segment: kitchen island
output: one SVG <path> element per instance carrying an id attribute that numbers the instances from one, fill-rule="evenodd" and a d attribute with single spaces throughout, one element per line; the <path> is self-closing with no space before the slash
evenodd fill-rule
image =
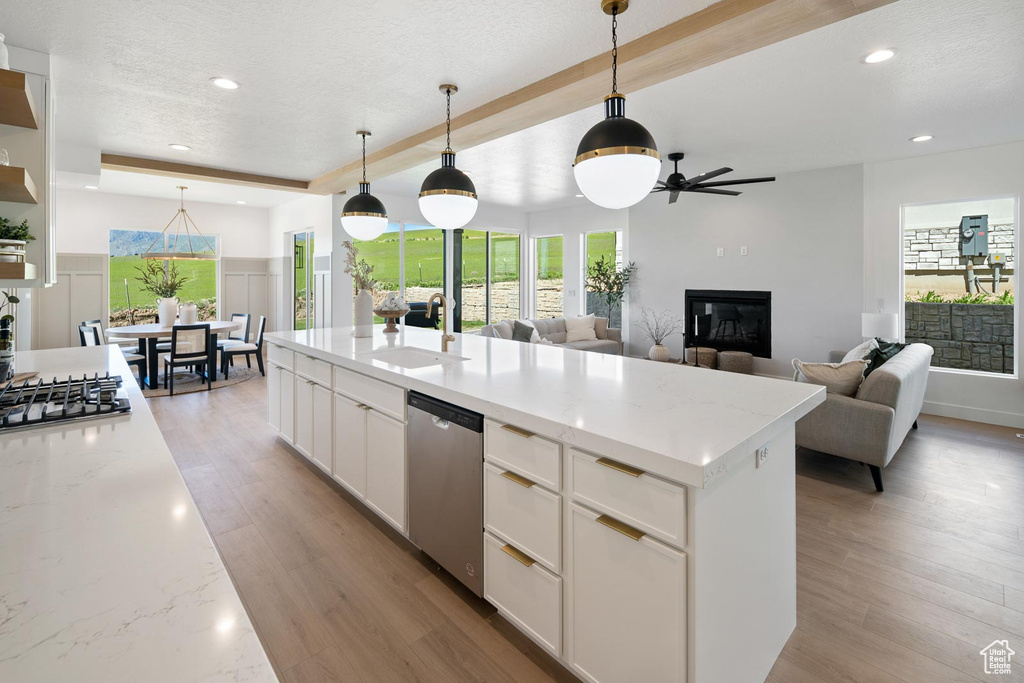
<path id="1" fill-rule="evenodd" d="M 406 477 L 406 391 L 414 391 L 480 413 L 484 418 L 484 597 L 515 625 L 583 679 L 600 683 L 635 681 L 763 681 L 796 624 L 796 588 L 794 422 L 825 400 L 823 387 L 476 336 L 457 335 L 447 354 L 440 352 L 441 333 L 407 326 L 398 335 L 385 335 L 378 325 L 372 337 L 355 338 L 349 327 L 268 334 L 269 419 L 282 438 L 403 534 L 408 534 L 408 492 L 420 484 Z"/>
<path id="2" fill-rule="evenodd" d="M 132 407 L 129 414 L 0 434 L 0 681 L 127 681 L 277 681 L 273 670 L 145 400 L 117 346 L 99 346 L 17 353 L 17 371 L 38 371 L 43 380 L 94 373 L 120 375 Z"/>

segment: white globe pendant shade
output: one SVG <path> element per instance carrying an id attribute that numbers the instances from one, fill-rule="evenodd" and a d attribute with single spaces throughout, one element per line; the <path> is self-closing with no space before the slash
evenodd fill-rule
<path id="1" fill-rule="evenodd" d="M 384 233 L 387 227 L 388 221 L 386 217 L 372 216 L 342 216 L 341 221 L 342 226 L 347 233 L 352 237 L 359 240 L 366 241 L 372 240 Z"/>
<path id="2" fill-rule="evenodd" d="M 424 217 L 430 224 L 442 229 L 451 230 L 463 227 L 473 218 L 477 210 L 478 202 L 477 198 L 458 194 L 432 194 L 419 197 L 419 208 Z"/>
<path id="3" fill-rule="evenodd" d="M 605 156 L 596 156 L 578 163 L 573 168 L 575 179 L 580 190 L 591 202 L 605 208 L 620 209 L 629 207 L 639 202 L 647 196 L 659 178 L 661 166 L 660 159 L 649 155 L 624 153 Z"/>

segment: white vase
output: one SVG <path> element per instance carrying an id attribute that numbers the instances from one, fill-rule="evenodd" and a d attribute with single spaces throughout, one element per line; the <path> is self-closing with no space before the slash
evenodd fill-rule
<path id="1" fill-rule="evenodd" d="M 372 295 L 368 290 L 362 289 L 358 293 L 354 298 L 355 320 L 355 326 L 353 332 L 354 336 L 359 337 L 373 337 L 373 299 Z"/>
<path id="2" fill-rule="evenodd" d="M 0 68 L 5 69 L 10 69 L 9 60 L 9 52 L 4 40 L 4 35 L 0 33 Z"/>
<path id="3" fill-rule="evenodd" d="M 198 320 L 198 308 L 196 304 L 189 301 L 188 303 L 182 304 L 179 309 L 179 315 L 181 324 L 188 325 L 196 324 Z"/>
<path id="4" fill-rule="evenodd" d="M 660 344 L 656 344 L 649 348 L 648 357 L 654 361 L 665 362 L 671 359 L 670 352 L 667 346 Z"/>
<path id="5" fill-rule="evenodd" d="M 160 324 L 168 327 L 174 324 L 177 316 L 179 303 L 176 297 L 157 298 L 158 311 Z"/>

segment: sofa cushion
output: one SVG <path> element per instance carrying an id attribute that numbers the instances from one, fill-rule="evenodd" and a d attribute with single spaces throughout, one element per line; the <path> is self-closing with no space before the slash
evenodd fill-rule
<path id="1" fill-rule="evenodd" d="M 840 362 L 847 362 L 853 360 L 860 360 L 867 359 L 872 351 L 878 348 L 878 342 L 874 339 L 869 339 L 851 350 L 843 356 Z"/>
<path id="2" fill-rule="evenodd" d="M 498 338 L 508 340 L 512 339 L 513 327 L 508 321 L 503 320 L 495 324 L 491 325 L 493 335 Z"/>
<path id="3" fill-rule="evenodd" d="M 597 339 L 607 339 L 608 335 L 607 333 L 610 319 L 601 317 L 596 317 L 594 327 Z"/>
<path id="4" fill-rule="evenodd" d="M 513 322 L 513 327 L 512 340 L 520 342 L 529 343 L 531 342 L 533 335 L 537 333 L 533 327 L 517 320 Z"/>
<path id="5" fill-rule="evenodd" d="M 524 325 L 530 328 L 531 332 L 531 337 L 529 341 L 532 343 L 538 343 L 541 338 L 540 334 L 539 334 L 531 321 L 527 319 L 522 319 L 514 322 Z"/>
<path id="6" fill-rule="evenodd" d="M 574 318 L 566 318 L 565 323 L 567 335 L 566 342 L 588 341 L 597 339 L 595 328 L 595 314 Z"/>
<path id="7" fill-rule="evenodd" d="M 894 357 L 907 346 L 898 342 L 889 342 L 876 337 L 876 346 L 866 355 L 869 364 L 864 376 L 870 375 L 875 370 Z"/>
<path id="8" fill-rule="evenodd" d="M 828 393 L 852 397 L 857 391 L 861 384 L 868 361 L 864 360 L 855 360 L 844 363 L 805 363 L 795 358 L 793 364 L 797 381 L 825 386 Z"/>
<path id="9" fill-rule="evenodd" d="M 541 337 L 550 341 L 556 344 L 563 344 L 566 340 L 566 335 L 565 318 L 550 318 L 548 319 L 532 319 L 529 321 L 539 333 Z"/>
<path id="10" fill-rule="evenodd" d="M 594 352 L 615 355 L 619 355 L 619 347 L 618 343 L 612 340 L 593 339 L 595 340 L 590 340 L 571 342 L 567 342 L 561 345 L 565 348 L 569 348 L 577 350 Z"/>

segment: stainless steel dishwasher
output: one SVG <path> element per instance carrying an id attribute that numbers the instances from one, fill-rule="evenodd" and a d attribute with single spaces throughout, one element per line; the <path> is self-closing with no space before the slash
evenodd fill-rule
<path id="1" fill-rule="evenodd" d="M 479 414 L 410 390 L 408 397 L 409 528 L 411 541 L 478 596 L 483 596 L 483 416 Z"/>

